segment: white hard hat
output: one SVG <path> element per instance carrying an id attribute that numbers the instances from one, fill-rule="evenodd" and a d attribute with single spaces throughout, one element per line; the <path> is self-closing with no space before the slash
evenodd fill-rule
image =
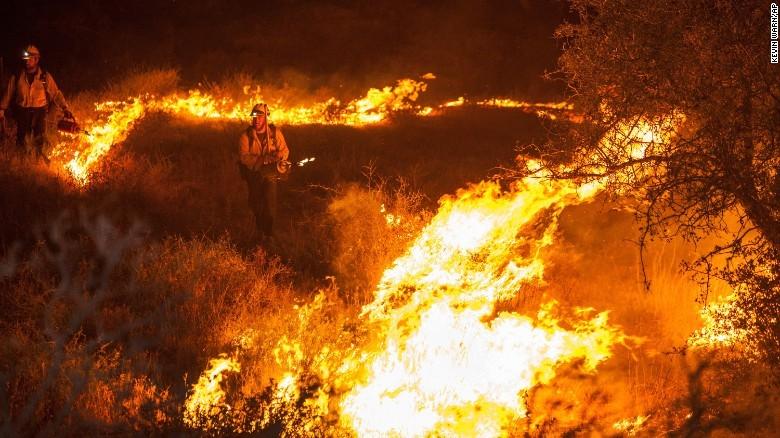
<path id="1" fill-rule="evenodd" d="M 31 58 L 34 57 L 40 57 L 40 52 L 36 46 L 32 45 L 28 45 L 24 50 L 22 58 L 26 60 Z"/>
<path id="2" fill-rule="evenodd" d="M 250 116 L 255 117 L 259 116 L 260 115 L 266 115 L 266 116 L 270 115 L 270 111 L 265 103 L 259 103 L 255 105 L 254 106 L 250 115 Z"/>

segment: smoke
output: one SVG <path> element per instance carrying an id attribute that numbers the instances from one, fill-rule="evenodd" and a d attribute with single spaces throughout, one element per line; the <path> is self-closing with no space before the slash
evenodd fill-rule
<path id="1" fill-rule="evenodd" d="M 548 255 L 552 266 L 546 278 L 557 298 L 572 305 L 589 306 L 612 311 L 614 319 L 625 327 L 630 327 L 630 335 L 644 337 L 655 351 L 670 351 L 684 346 L 687 338 L 702 323 L 697 313 L 702 304 L 697 301 L 700 291 L 699 286 L 683 268 L 682 262 L 695 257 L 694 246 L 680 239 L 650 241 L 640 259 L 638 224 L 633 214 L 597 199 L 593 204 L 568 208 L 560 220 L 561 245 Z M 650 290 L 645 289 L 645 280 L 649 281 Z M 642 262 L 646 270 L 643 275 Z"/>
<path id="2" fill-rule="evenodd" d="M 439 75 L 443 95 L 464 94 L 482 97 L 503 94 L 542 100 L 560 93 L 560 85 L 547 83 L 540 78 L 544 71 L 554 69 L 559 50 L 551 32 L 567 17 L 566 2 L 533 0 L 485 4 L 477 1 L 415 3 L 407 1 L 383 1 L 353 4 L 300 1 L 268 4 L 246 1 L 225 3 L 206 0 L 161 3 L 148 0 L 118 3 L 78 0 L 65 5 L 48 5 L 44 9 L 28 2 L 16 2 L 15 14 L 5 14 L 1 23 L 10 37 L 0 42 L 0 53 L 6 60 L 6 67 L 15 69 L 18 49 L 30 41 L 38 43 L 43 53 L 43 61 L 67 90 L 93 89 L 138 68 L 178 68 L 185 83 L 193 85 L 206 80 L 218 80 L 236 72 L 249 72 L 267 83 L 288 82 L 315 92 L 320 86 L 350 94 L 401 77 L 411 77 L 433 71 Z"/>

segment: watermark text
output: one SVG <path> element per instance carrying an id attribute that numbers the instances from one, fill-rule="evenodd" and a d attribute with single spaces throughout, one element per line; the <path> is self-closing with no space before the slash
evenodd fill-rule
<path id="1" fill-rule="evenodd" d="M 774 64 L 778 64 L 779 53 L 778 28 L 778 4 L 773 1 L 770 5 L 770 63 Z"/>

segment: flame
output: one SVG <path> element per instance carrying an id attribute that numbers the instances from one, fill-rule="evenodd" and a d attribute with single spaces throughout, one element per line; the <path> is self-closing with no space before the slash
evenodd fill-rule
<path id="1" fill-rule="evenodd" d="M 440 302 L 427 309 L 421 317 L 416 332 L 405 338 L 392 340 L 380 356 L 371 362 L 369 382 L 355 387 L 341 403 L 342 421 L 358 432 L 358 436 L 425 436 L 432 434 L 455 436 L 499 436 L 507 423 L 526 414 L 523 394 L 537 384 L 547 384 L 554 378 L 558 364 L 580 358 L 585 360 L 585 369 L 593 371 L 597 364 L 611 355 L 611 346 L 622 338 L 620 334 L 607 326 L 606 314 L 579 324 L 572 330 L 566 330 L 542 313 L 540 322 L 518 315 L 504 314 L 485 324 L 483 312 L 453 309 L 449 303 Z"/>
<path id="2" fill-rule="evenodd" d="M 520 101 L 507 98 L 493 98 L 476 101 L 469 101 L 463 95 L 456 99 L 439 104 L 435 109 L 431 108 L 419 113 L 421 115 L 438 115 L 448 109 L 472 105 L 484 107 L 518 109 L 524 112 L 534 114 L 540 118 L 555 120 L 562 117 L 568 120 L 579 122 L 583 119 L 580 116 L 573 113 L 574 108 L 573 105 L 565 101 L 544 103 Z"/>
<path id="3" fill-rule="evenodd" d="M 296 163 L 298 167 L 302 167 L 307 164 L 312 162 L 315 161 L 316 157 L 311 157 L 307 158 L 300 160 Z"/>
<path id="4" fill-rule="evenodd" d="M 715 302 L 702 307 L 699 313 L 702 320 L 702 327 L 694 332 L 687 340 L 688 347 L 695 349 L 705 349 L 709 350 L 723 348 L 743 349 L 747 352 L 751 351 L 750 347 L 753 334 L 747 329 L 736 327 L 735 322 L 736 317 L 748 321 L 747 312 L 738 305 L 736 293 L 732 293 L 719 299 Z M 746 358 L 752 358 L 749 353 Z"/>
<path id="5" fill-rule="evenodd" d="M 384 204 L 380 204 L 380 212 L 385 219 L 387 225 L 392 228 L 400 226 L 402 218 L 398 215 L 388 212 Z"/>
<path id="6" fill-rule="evenodd" d="M 384 273 L 374 292 L 374 300 L 362 308 L 359 321 L 372 336 L 362 345 L 353 345 L 341 354 L 332 355 L 331 345 L 309 357 L 301 340 L 283 335 L 274 350 L 275 362 L 286 371 L 275 389 L 276 400 L 296 411 L 301 393 L 297 386 L 305 372 L 316 374 L 322 386 L 302 404 L 321 417 L 337 413 L 339 426 L 361 436 L 503 436 L 512 422 L 528 414 L 524 396 L 536 386 L 551 383 L 562 364 L 570 363 L 589 373 L 610 357 L 615 346 L 630 339 L 618 328 L 609 324 L 607 313 L 578 308 L 564 314 L 554 300 L 542 305 L 534 317 L 508 310 L 497 311 L 497 304 L 513 299 L 531 284 L 543 282 L 545 250 L 555 243 L 558 217 L 565 207 L 591 201 L 606 185 L 601 178 L 581 185 L 572 181 L 537 178 L 546 174 L 533 160 L 527 166 L 539 170 L 535 175 L 513 183 L 505 190 L 497 182 L 483 182 L 441 200 L 439 210 L 409 248 Z M 320 292 L 310 304 L 296 309 L 300 333 L 308 333 L 310 318 L 324 306 L 325 296 Z M 649 125 L 636 130 L 620 125 L 629 147 L 648 138 Z M 640 428 L 647 418 L 615 422 L 612 428 L 629 433 Z M 306 430 L 314 430 L 309 422 L 301 426 Z"/>
<path id="7" fill-rule="evenodd" d="M 67 137 L 55 147 L 52 156 L 65 163 L 64 167 L 77 183 L 85 186 L 94 167 L 113 146 L 125 140 L 136 123 L 147 114 L 154 112 L 162 112 L 186 118 L 228 121 L 247 120 L 253 104 L 264 99 L 257 92 L 244 102 L 237 102 L 225 97 L 217 97 L 199 90 L 192 90 L 185 94 L 176 93 L 165 96 L 155 96 L 149 95 L 132 97 L 120 102 L 111 101 L 95 104 L 98 120 L 88 120 L 85 124 L 85 133 Z M 283 125 L 321 124 L 337 124 L 351 126 L 362 126 L 384 122 L 394 112 L 409 110 L 425 113 L 426 109 L 414 103 L 427 86 L 425 82 L 409 79 L 400 79 L 395 85 L 381 88 L 371 88 L 364 97 L 353 100 L 345 104 L 334 98 L 304 106 L 289 107 L 278 105 L 272 109 L 273 122 Z"/>
<path id="8" fill-rule="evenodd" d="M 393 86 L 386 86 L 381 89 L 370 88 L 364 97 L 343 104 L 337 99 L 331 98 L 323 102 L 316 102 L 310 105 L 288 107 L 280 104 L 272 108 L 271 117 L 274 122 L 283 125 L 322 124 L 336 124 L 352 126 L 360 126 L 383 122 L 391 112 L 418 108 L 413 104 L 428 85 L 424 82 L 406 78 L 400 80 Z M 192 90 L 186 96 L 174 95 L 166 96 L 148 103 L 150 107 L 158 111 L 167 112 L 175 115 L 200 119 L 237 120 L 247 120 L 254 102 L 265 101 L 259 91 L 244 102 L 236 103 L 227 98 L 219 98 L 197 90 Z"/>
<path id="9" fill-rule="evenodd" d="M 612 427 L 615 431 L 624 433 L 628 436 L 633 436 L 640 432 L 649 418 L 649 415 L 640 415 L 634 418 L 628 418 L 622 419 L 614 423 Z"/>
<path id="10" fill-rule="evenodd" d="M 191 427 L 201 427 L 207 430 L 215 427 L 212 418 L 228 411 L 232 408 L 224 402 L 226 394 L 221 386 L 225 373 L 231 372 L 239 373 L 241 369 L 240 364 L 236 358 L 223 354 L 209 361 L 209 368 L 202 373 L 198 381 L 193 387 L 192 392 L 185 402 L 184 423 Z"/>
<path id="11" fill-rule="evenodd" d="M 66 159 L 65 168 L 76 181 L 81 184 L 86 184 L 91 169 L 111 148 L 114 144 L 125 141 L 135 123 L 147 113 L 147 107 L 142 98 L 138 97 L 121 102 L 108 101 L 96 105 L 96 111 L 107 114 L 104 120 L 87 122 L 89 134 L 81 133 L 69 141 L 65 141 L 58 144 L 53 153 L 53 157 L 61 157 Z M 68 160 L 69 155 L 73 156 Z"/>
<path id="12" fill-rule="evenodd" d="M 542 103 L 519 101 L 507 98 L 492 98 L 479 101 L 476 104 L 480 106 L 503 108 L 515 108 L 523 110 L 525 112 L 533 113 L 538 117 L 552 120 L 556 120 L 562 117 L 570 121 L 581 122 L 582 120 L 581 116 L 573 113 L 574 108 L 572 104 L 567 101 Z"/>
<path id="13" fill-rule="evenodd" d="M 685 120 L 685 116 L 681 113 L 673 113 L 654 122 L 643 117 L 620 123 L 619 129 L 615 130 L 613 135 L 606 136 L 602 141 L 608 144 L 605 149 L 625 151 L 626 157 L 618 157 L 637 160 L 645 158 L 663 150 L 669 144 L 669 140 L 676 134 L 676 130 Z"/>
<path id="14" fill-rule="evenodd" d="M 513 184 L 507 192 L 494 182 L 483 182 L 442 201 L 439 210 L 408 251 L 386 270 L 375 292 L 375 300 L 361 310 L 374 332 L 381 334 L 372 350 L 361 352 L 355 378 L 339 404 L 341 424 L 357 432 L 357 436 L 503 436 L 510 421 L 527 415 L 523 394 L 535 386 L 551 382 L 562 363 L 581 361 L 583 371 L 594 371 L 598 364 L 610 357 L 613 346 L 628 339 L 621 330 L 609 325 L 606 311 L 593 315 L 593 310 L 576 308 L 577 318 L 564 324 L 554 315 L 555 301 L 543 305 L 535 319 L 509 311 L 495 313 L 496 303 L 516 297 L 530 283 L 542 281 L 544 272 L 543 250 L 553 244 L 559 215 L 566 206 L 587 202 L 604 189 L 604 178 L 581 184 L 569 181 L 528 178 Z M 628 149 L 648 140 L 668 141 L 673 130 L 664 130 L 664 136 L 655 137 L 656 127 L 647 123 L 636 126 L 618 125 Z M 545 176 L 538 163 L 528 162 L 529 168 L 537 168 L 536 176 Z M 549 109 L 571 109 L 563 104 L 547 104 Z M 492 103 L 523 106 L 520 102 L 501 101 Z"/>
<path id="15" fill-rule="evenodd" d="M 574 109 L 572 104 L 564 101 L 563 102 L 535 103 L 514 100 L 507 98 L 492 98 L 483 100 L 477 102 L 477 105 L 484 106 L 488 106 L 506 108 L 519 108 L 538 109 L 561 110 L 565 110 L 570 111 Z"/>
<path id="16" fill-rule="evenodd" d="M 337 362 L 328 361 L 328 346 L 311 361 L 307 360 L 302 343 L 282 335 L 273 352 L 276 362 L 287 370 L 275 388 L 273 409 L 284 403 L 294 409 L 301 394 L 297 387 L 307 363 L 318 364 L 308 372 L 316 372 L 324 387 L 302 404 L 323 417 L 332 411 L 331 395 L 339 394 L 335 400 L 340 426 L 362 436 L 501 436 L 510 422 L 527 414 L 523 395 L 535 386 L 551 382 L 561 364 L 577 361 L 582 371 L 593 372 L 599 364 L 611 356 L 614 345 L 627 339 L 620 329 L 609 325 L 607 312 L 597 313 L 590 309 L 576 309 L 572 317 L 560 318 L 556 302 L 544 304 L 534 318 L 505 310 L 494 315 L 495 304 L 521 293 L 526 285 L 541 281 L 544 271 L 543 250 L 553 243 L 559 213 L 568 205 L 589 201 L 599 191 L 572 183 L 526 179 L 504 191 L 497 183 L 484 182 L 443 200 L 438 213 L 402 257 L 386 270 L 375 292 L 375 300 L 362 309 L 362 322 L 376 336 L 366 345 L 356 346 Z M 310 317 L 322 308 L 325 298 L 320 292 L 310 304 L 296 309 L 300 331 L 307 332 Z M 221 398 L 205 407 L 220 406 Z M 257 428 L 268 422 L 264 418 L 257 421 Z"/>
<path id="17" fill-rule="evenodd" d="M 163 96 L 146 95 L 129 97 L 123 101 L 108 101 L 94 104 L 97 115 L 96 120 L 87 120 L 84 127 L 86 132 L 76 135 L 63 135 L 63 139 L 55 146 L 52 157 L 61 162 L 68 173 L 81 186 L 88 184 L 90 174 L 103 157 L 116 144 L 123 142 L 131 132 L 136 123 L 149 113 L 160 112 L 180 117 L 200 120 L 231 121 L 247 120 L 254 104 L 265 101 L 258 86 L 252 91 L 250 86 L 244 86 L 244 94 L 248 96 L 245 101 L 237 102 L 227 97 L 220 97 L 201 90 L 191 90 L 186 93 L 174 93 Z M 408 111 L 419 116 L 439 115 L 444 109 L 472 104 L 463 97 L 435 106 L 421 106 L 415 102 L 427 88 L 427 83 L 419 80 L 404 78 L 389 86 L 369 89 L 365 96 L 344 103 L 334 97 L 306 105 L 288 106 L 283 100 L 272 103 L 272 121 L 281 125 L 322 124 L 327 125 L 365 126 L 386 122 L 391 114 L 401 111 Z M 519 108 L 524 111 L 534 113 L 541 117 L 554 119 L 572 110 L 572 105 L 566 102 L 548 103 L 534 103 L 495 98 L 475 102 L 480 106 Z M 431 80 L 436 78 L 435 74 L 427 73 L 420 79 Z"/>
<path id="18" fill-rule="evenodd" d="M 407 252 L 386 270 L 375 292 L 375 300 L 361 310 L 373 332 L 381 334 L 374 347 L 358 354 L 349 386 L 339 405 L 341 424 L 357 432 L 357 436 L 503 436 L 508 423 L 527 414 L 523 394 L 537 385 L 549 383 L 562 363 L 581 361 L 583 371 L 594 371 L 598 364 L 610 357 L 613 346 L 628 339 L 619 329 L 609 325 L 607 312 L 595 314 L 590 309 L 576 309 L 577 318 L 562 323 L 554 314 L 555 302 L 544 304 L 535 318 L 508 311 L 495 313 L 496 304 L 520 294 L 527 284 L 544 280 L 543 250 L 554 243 L 558 215 L 567 206 L 589 201 L 603 189 L 605 181 L 598 179 L 582 185 L 569 181 L 526 178 L 503 191 L 497 183 L 483 182 L 442 201 L 438 212 Z M 642 125 L 642 129 L 623 132 L 630 145 L 645 138 L 651 127 Z"/>
<path id="19" fill-rule="evenodd" d="M 416 115 L 423 117 L 428 116 L 436 114 L 435 113 L 433 108 L 429 106 L 426 106 L 417 110 Z"/>
<path id="20" fill-rule="evenodd" d="M 364 98 L 351 102 L 347 106 L 347 110 L 343 114 L 342 124 L 351 125 L 361 125 L 382 122 L 390 112 L 413 108 L 408 101 L 416 101 L 420 93 L 426 90 L 428 84 L 410 79 L 402 79 L 393 87 L 387 86 L 380 90 L 372 88 Z"/>
<path id="21" fill-rule="evenodd" d="M 544 268 L 540 252 L 552 243 L 558 214 L 564 206 L 590 199 L 579 194 L 577 185 L 526 180 L 505 194 L 496 183 L 484 183 L 460 192 L 457 197 L 444 200 L 437 215 L 403 257 L 384 273 L 373 302 L 363 309 L 363 313 L 383 336 L 376 350 L 361 355 L 361 362 L 368 358 L 363 377 L 351 382 L 352 387 L 340 403 L 341 422 L 363 436 L 425 436 L 431 434 L 466 436 L 499 436 L 508 422 L 527 413 L 522 394 L 536 385 L 551 381 L 559 364 L 582 359 L 584 369 L 590 371 L 611 355 L 611 347 L 625 338 L 620 331 L 608 325 L 606 312 L 588 318 L 588 312 L 582 311 L 570 330 L 564 328 L 554 315 L 555 303 L 549 303 L 540 310 L 536 319 L 510 312 L 493 315 L 495 304 L 522 291 L 525 284 L 541 280 Z M 521 233 L 529 226 L 539 225 L 543 225 L 536 235 Z"/>
<path id="22" fill-rule="evenodd" d="M 465 104 L 465 100 L 463 96 L 462 96 L 457 99 L 452 101 L 446 102 L 440 106 L 444 107 L 459 107 L 464 105 Z"/>

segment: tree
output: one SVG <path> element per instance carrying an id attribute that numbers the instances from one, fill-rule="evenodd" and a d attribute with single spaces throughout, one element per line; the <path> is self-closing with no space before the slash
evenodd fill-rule
<path id="1" fill-rule="evenodd" d="M 712 248 L 689 266 L 706 285 L 713 275 L 726 279 L 768 332 L 763 347 L 780 360 L 780 310 L 780 101 L 780 66 L 769 63 L 769 3 L 762 0 L 731 1 L 727 0 L 651 0 L 571 0 L 578 22 L 561 26 L 556 33 L 564 44 L 559 73 L 567 80 L 575 108 L 582 114 L 582 123 L 572 124 L 566 133 L 543 147 L 525 150 L 539 157 L 545 174 L 554 178 L 599 179 L 606 181 L 609 194 L 636 195 L 641 226 L 641 246 L 650 237 L 682 236 L 695 242 L 714 233 L 728 232 L 729 242 Z M 637 139 L 635 134 L 643 124 L 653 128 L 654 134 Z"/>

